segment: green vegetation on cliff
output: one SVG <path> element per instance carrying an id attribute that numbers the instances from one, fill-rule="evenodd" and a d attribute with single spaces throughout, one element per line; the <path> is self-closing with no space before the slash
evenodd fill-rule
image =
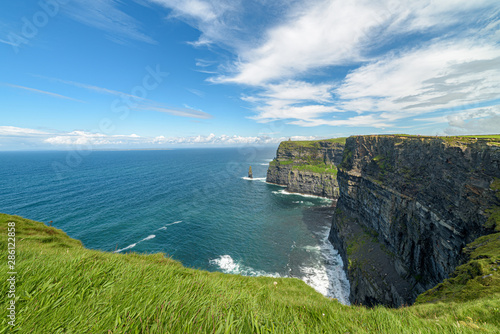
<path id="1" fill-rule="evenodd" d="M 337 169 L 335 165 L 327 165 L 323 163 L 324 164 L 319 164 L 309 165 L 311 164 L 295 166 L 293 169 L 296 169 L 302 171 L 309 171 L 311 172 L 323 174 L 323 173 L 336 175 L 337 173 Z"/>
<path id="2" fill-rule="evenodd" d="M 441 301 L 460 303 L 461 302 L 483 298 L 491 295 L 500 294 L 500 233 L 495 233 L 478 238 L 464 249 L 464 252 L 470 260 L 466 263 L 458 267 L 450 277 L 432 289 L 420 295 L 416 300 L 416 304 Z M 500 322 L 500 309 L 497 309 L 497 316 Z"/>
<path id="3" fill-rule="evenodd" d="M 317 148 L 321 147 L 320 141 L 321 142 L 328 142 L 332 143 L 345 144 L 347 138 L 345 137 L 339 137 L 341 138 L 324 139 L 320 140 L 302 141 L 284 141 L 280 143 L 280 146 L 284 146 L 282 147 L 288 149 L 294 147 L 313 147 Z"/>
<path id="4" fill-rule="evenodd" d="M 500 146 L 500 135 L 473 135 L 451 136 L 424 136 L 418 135 L 396 134 L 389 135 L 375 135 L 375 137 L 391 137 L 403 139 L 410 138 L 417 138 L 423 141 L 432 140 L 441 140 L 452 146 L 468 144 L 479 142 L 485 142 L 491 145 Z"/>
<path id="5" fill-rule="evenodd" d="M 0 241 L 2 262 L 7 264 L 7 222 L 16 222 L 16 326 L 7 325 L 7 294 L 3 293 L 0 298 L 2 304 L 0 333 L 254 333 L 474 333 L 478 331 L 497 334 L 500 330 L 500 293 L 492 291 L 477 298 L 458 303 L 449 301 L 392 309 L 381 307 L 370 309 L 360 306 L 346 306 L 322 296 L 300 280 L 291 278 L 247 277 L 189 269 L 162 254 L 141 255 L 137 254 L 116 254 L 85 249 L 80 242 L 70 238 L 60 230 L 37 222 L 15 216 L 0 214 Z M 0 275 L 3 282 L 9 277 L 5 268 Z"/>
<path id="6" fill-rule="evenodd" d="M 493 229 L 497 232 L 500 232 L 500 206 L 496 205 L 486 211 L 489 215 L 488 221 L 486 222 L 485 227 Z M 492 190 L 496 192 L 495 194 L 498 200 L 500 201 L 500 180 L 499 178 L 495 178 L 492 183 L 490 187 Z"/>

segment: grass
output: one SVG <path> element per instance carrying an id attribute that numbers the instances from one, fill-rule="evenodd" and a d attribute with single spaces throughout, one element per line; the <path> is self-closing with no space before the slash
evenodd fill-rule
<path id="1" fill-rule="evenodd" d="M 345 144 L 347 138 L 345 137 L 341 137 L 339 138 L 325 139 L 321 140 L 303 141 L 284 141 L 280 143 L 284 148 L 299 147 L 320 147 L 320 142 L 329 142 L 334 143 Z"/>
<path id="2" fill-rule="evenodd" d="M 464 249 L 464 253 L 471 259 L 466 263 L 456 268 L 451 277 L 430 290 L 420 295 L 415 303 L 434 302 L 444 300 L 457 303 L 466 301 L 479 299 L 491 295 L 500 294 L 500 233 L 495 233 L 478 238 Z M 500 321 L 500 312 L 497 321 Z"/>
<path id="3" fill-rule="evenodd" d="M 433 140 L 438 139 L 442 140 L 448 144 L 453 146 L 458 145 L 469 144 L 477 142 L 484 142 L 490 145 L 500 146 L 500 134 L 482 135 L 473 135 L 451 136 L 423 136 L 419 135 L 397 134 L 389 134 L 387 135 L 375 135 L 378 137 L 385 137 L 408 138 L 418 138 L 423 141 L 428 140 Z"/>
<path id="4" fill-rule="evenodd" d="M 294 166 L 293 170 L 294 169 L 295 169 L 303 171 L 308 171 L 316 173 L 327 174 L 332 174 L 336 176 L 338 171 L 335 165 L 318 164 L 312 165 L 306 164 L 308 165 L 304 165 Z"/>
<path id="5" fill-rule="evenodd" d="M 345 306 L 316 292 L 300 280 L 291 278 L 247 277 L 189 269 L 162 254 L 141 255 L 137 254 L 116 254 L 85 249 L 80 242 L 70 238 L 60 230 L 20 217 L 0 214 L 1 256 L 5 264 L 7 260 L 7 222 L 16 222 L 16 326 L 7 325 L 6 306 L 9 301 L 5 292 L 1 294 L 0 333 L 272 333 L 478 333 L 498 333 L 500 329 L 500 293 L 494 292 L 463 302 L 443 302 L 392 309 L 377 307 L 370 309 L 360 306 Z M 5 283 L 8 275 L 5 265 L 0 275 Z"/>
<path id="6" fill-rule="evenodd" d="M 485 211 L 489 214 L 489 215 L 488 219 L 485 225 L 485 227 L 492 229 L 497 232 L 500 232 L 500 206 L 496 205 L 495 205 Z M 500 202 L 500 178 L 495 178 L 492 183 L 490 187 L 491 189 L 495 191 L 495 195 Z"/>

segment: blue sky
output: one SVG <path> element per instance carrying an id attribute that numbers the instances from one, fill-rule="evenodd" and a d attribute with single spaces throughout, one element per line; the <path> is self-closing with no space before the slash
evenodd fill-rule
<path id="1" fill-rule="evenodd" d="M 38 0 L 34 1 L 3 1 L 0 5 L 0 150 L 91 148 L 145 148 L 256 145 L 276 145 L 280 140 L 328 138 L 355 134 L 400 133 L 439 135 L 500 133 L 500 4 L 496 1 L 443 0 L 437 1 L 339 1 L 335 0 L 273 1 L 138 0 L 134 1 L 102 0 Z"/>

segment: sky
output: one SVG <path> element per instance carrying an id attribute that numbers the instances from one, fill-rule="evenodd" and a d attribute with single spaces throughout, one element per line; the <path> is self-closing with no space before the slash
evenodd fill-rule
<path id="1" fill-rule="evenodd" d="M 389 0 L 287 0 L 219 0 L 26 0 L 0 2 L 0 150 L 31 150 L 198 147 L 260 145 L 275 145 L 283 140 L 309 140 L 363 134 L 399 133 L 433 135 L 500 134 L 500 2 L 476 0 L 401 1 Z"/>

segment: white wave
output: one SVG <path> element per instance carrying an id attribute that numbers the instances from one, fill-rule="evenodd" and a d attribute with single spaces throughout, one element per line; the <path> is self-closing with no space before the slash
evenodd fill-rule
<path id="1" fill-rule="evenodd" d="M 331 199 L 324 197 L 314 195 L 298 193 L 289 192 L 285 190 L 280 190 L 276 191 L 272 191 L 272 193 L 282 195 L 292 195 L 304 197 L 315 198 L 321 199 L 325 201 L 332 201 Z"/>
<path id="2" fill-rule="evenodd" d="M 231 273 L 235 273 L 240 271 L 240 268 L 238 264 L 236 264 L 230 255 L 223 255 L 218 258 L 213 260 L 210 260 L 210 263 L 219 266 L 219 268 L 225 272 Z"/>
<path id="3" fill-rule="evenodd" d="M 124 248 L 117 250 L 114 251 L 114 253 L 118 253 L 128 249 L 134 248 L 136 245 L 144 241 L 152 239 L 156 237 L 155 235 L 149 235 L 149 236 L 143 239 L 136 243 L 130 245 Z"/>
<path id="4" fill-rule="evenodd" d="M 266 178 L 265 177 L 261 177 L 257 178 L 256 176 L 256 178 L 242 177 L 242 179 L 252 181 L 256 181 L 265 182 Z"/>
<path id="5" fill-rule="evenodd" d="M 167 224 L 157 230 L 166 230 L 167 228 L 167 226 L 171 226 L 172 225 L 181 223 L 183 221 L 178 221 L 171 223 Z"/>
<path id="6" fill-rule="evenodd" d="M 319 253 L 319 257 L 316 259 L 315 263 L 309 266 L 303 266 L 299 268 L 303 276 L 301 279 L 320 293 L 328 297 L 336 299 L 343 304 L 350 305 L 349 299 L 350 287 L 349 282 L 343 269 L 343 262 L 338 252 L 328 240 L 329 228 L 326 228 L 324 237 L 317 246 L 305 246 L 304 249 L 314 250 Z"/>
<path id="7" fill-rule="evenodd" d="M 309 245 L 307 246 L 301 247 L 308 252 L 320 253 L 319 252 L 321 251 L 321 247 L 319 245 L 313 246 Z"/>
<path id="8" fill-rule="evenodd" d="M 215 259 L 210 260 L 209 263 L 217 266 L 222 272 L 230 274 L 237 274 L 245 276 L 258 276 L 277 277 L 281 277 L 281 275 L 277 273 L 268 273 L 264 271 L 254 269 L 250 267 L 234 261 L 230 255 L 223 255 Z"/>
<path id="9" fill-rule="evenodd" d="M 118 253 L 125 250 L 135 247 L 137 244 L 138 243 L 133 243 L 135 244 L 132 244 L 124 248 L 117 250 L 114 251 L 114 253 Z"/>

